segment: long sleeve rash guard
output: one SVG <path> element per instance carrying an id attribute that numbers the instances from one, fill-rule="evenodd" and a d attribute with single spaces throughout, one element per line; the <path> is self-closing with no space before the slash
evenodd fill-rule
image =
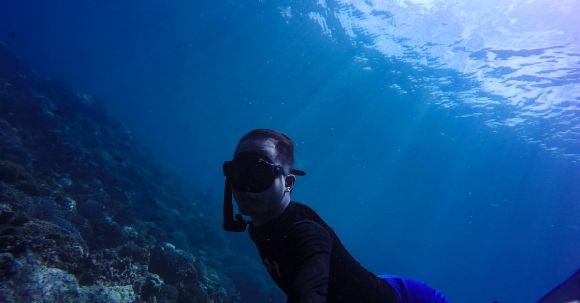
<path id="1" fill-rule="evenodd" d="M 332 229 L 310 208 L 300 203 L 291 201 L 281 216 L 259 227 L 250 224 L 249 235 L 256 245 L 263 262 L 274 281 L 287 294 L 287 303 L 319 303 L 326 302 L 330 303 L 341 302 L 353 303 L 358 302 L 372 303 L 376 302 L 385 303 L 391 302 L 398 303 L 393 287 L 361 266 L 346 250 Z"/>

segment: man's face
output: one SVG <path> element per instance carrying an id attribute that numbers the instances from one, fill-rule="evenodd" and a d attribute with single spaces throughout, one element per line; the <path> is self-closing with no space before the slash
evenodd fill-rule
<path id="1" fill-rule="evenodd" d="M 232 191 L 238 206 L 240 212 L 245 215 L 253 216 L 267 213 L 277 207 L 278 203 L 282 203 L 282 199 L 284 195 L 285 177 L 281 174 L 276 176 L 270 187 L 263 191 L 258 193 L 246 192 L 238 192 L 232 187 Z M 270 139 L 248 139 L 241 142 L 235 151 L 234 156 L 241 152 L 249 152 L 256 153 L 264 157 L 267 161 L 277 165 L 283 165 L 277 160 L 277 154 L 274 141 Z"/>

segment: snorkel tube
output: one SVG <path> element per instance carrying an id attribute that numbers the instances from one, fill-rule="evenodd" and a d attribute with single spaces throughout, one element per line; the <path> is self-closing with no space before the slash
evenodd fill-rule
<path id="1" fill-rule="evenodd" d="M 236 214 L 234 219 L 233 209 L 232 196 L 232 192 L 230 183 L 227 177 L 226 179 L 224 189 L 224 194 L 223 217 L 223 229 L 227 231 L 238 232 L 244 232 L 249 221 L 245 221 L 241 214 Z"/>

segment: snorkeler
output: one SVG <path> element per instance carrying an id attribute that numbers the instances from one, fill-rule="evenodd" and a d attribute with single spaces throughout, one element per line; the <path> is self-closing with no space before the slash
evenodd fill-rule
<path id="1" fill-rule="evenodd" d="M 292 190 L 297 176 L 304 176 L 305 172 L 292 168 L 294 161 L 293 141 L 284 134 L 269 129 L 254 129 L 241 138 L 235 150 L 233 160 L 224 162 L 223 171 L 226 178 L 224 193 L 224 219 L 223 226 L 225 230 L 243 232 L 249 224 L 249 235 L 258 248 L 262 261 L 272 278 L 287 296 L 287 302 L 314 303 L 322 302 L 371 303 L 375 302 L 386 303 L 444 303 L 448 302 L 441 293 L 421 282 L 394 276 L 376 276 L 361 266 L 344 247 L 332 229 L 308 206 L 291 200 L 290 194 Z M 252 221 L 247 221 L 238 213 L 234 219 L 233 213 L 232 194 L 235 198 L 240 212 L 250 217 Z"/>

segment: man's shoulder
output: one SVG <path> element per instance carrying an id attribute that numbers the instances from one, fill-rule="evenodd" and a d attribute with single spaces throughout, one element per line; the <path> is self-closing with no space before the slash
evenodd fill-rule
<path id="1" fill-rule="evenodd" d="M 315 217 L 319 217 L 317 213 L 312 208 L 305 204 L 296 201 L 292 201 L 291 200 L 290 205 L 291 206 L 293 211 L 310 217 L 314 216 Z"/>
<path id="2" fill-rule="evenodd" d="M 292 201 L 292 205 L 294 214 L 292 222 L 287 228 L 287 232 L 291 232 L 292 234 L 309 233 L 329 234 L 331 231 L 330 227 L 325 223 L 313 209 L 306 205 L 296 201 Z"/>
<path id="3" fill-rule="evenodd" d="M 317 222 L 323 226 L 327 226 L 326 222 L 320 217 L 316 211 L 307 205 L 299 202 L 293 201 L 291 202 L 292 208 L 292 209 L 295 214 L 296 221 L 303 220 L 309 220 Z"/>

